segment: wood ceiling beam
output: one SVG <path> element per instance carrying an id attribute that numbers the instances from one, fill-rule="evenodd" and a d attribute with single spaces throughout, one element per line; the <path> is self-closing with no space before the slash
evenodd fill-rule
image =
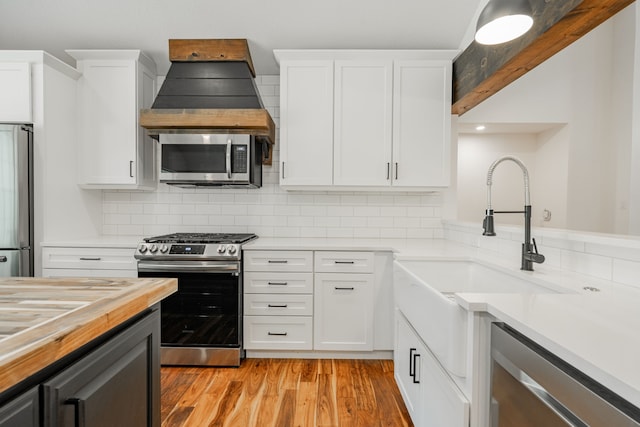
<path id="1" fill-rule="evenodd" d="M 474 41 L 459 56 L 453 63 L 453 98 L 452 113 L 461 115 L 468 111 L 587 33 L 635 1 L 633 0 L 530 0 L 534 15 L 534 26 L 527 34 L 511 42 L 495 46 L 481 45 Z"/>

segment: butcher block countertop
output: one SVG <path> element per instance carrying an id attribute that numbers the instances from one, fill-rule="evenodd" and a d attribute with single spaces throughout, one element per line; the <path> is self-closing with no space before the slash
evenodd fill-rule
<path id="1" fill-rule="evenodd" d="M 177 290 L 177 280 L 156 278 L 0 278 L 0 393 L 34 374 L 157 303 Z"/>

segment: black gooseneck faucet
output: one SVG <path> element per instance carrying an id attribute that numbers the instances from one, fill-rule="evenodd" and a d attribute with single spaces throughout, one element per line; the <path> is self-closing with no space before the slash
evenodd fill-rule
<path id="1" fill-rule="evenodd" d="M 531 210 L 529 184 L 529 175 L 524 163 L 517 158 L 512 156 L 504 156 L 494 161 L 489 168 L 487 175 L 487 204 L 486 215 L 483 221 L 484 236 L 495 236 L 494 223 L 493 214 L 511 213 L 524 214 L 525 220 L 525 229 L 524 242 L 522 245 L 521 270 L 529 271 L 533 271 L 533 263 L 543 263 L 545 259 L 544 255 L 538 253 L 537 246 L 535 240 L 531 238 Z M 498 164 L 507 160 L 513 161 L 522 169 L 524 177 L 525 205 L 523 211 L 493 211 L 491 204 L 491 189 L 493 178 L 493 173 Z"/>

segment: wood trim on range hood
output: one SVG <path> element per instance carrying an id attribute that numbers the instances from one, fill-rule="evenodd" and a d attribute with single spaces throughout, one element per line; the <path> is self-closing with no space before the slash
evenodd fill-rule
<path id="1" fill-rule="evenodd" d="M 275 138 L 275 124 L 268 112 L 260 109 L 157 109 L 143 109 L 140 113 L 140 125 L 146 128 L 151 136 L 161 133 L 247 133 L 266 138 L 272 142 Z"/>
<path id="2" fill-rule="evenodd" d="M 452 114 L 462 115 L 483 101 L 587 33 L 635 1 L 633 0 L 529 0 L 534 13 L 534 26 L 526 35 L 511 42 L 495 46 L 483 46 L 474 41 L 458 56 L 453 65 L 453 97 Z"/>

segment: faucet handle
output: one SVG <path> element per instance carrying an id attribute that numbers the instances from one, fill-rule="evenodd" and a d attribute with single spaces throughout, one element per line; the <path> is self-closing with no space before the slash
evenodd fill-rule
<path id="1" fill-rule="evenodd" d="M 538 251 L 535 239 L 536 238 L 532 238 L 533 245 L 534 251 L 533 253 L 530 252 L 527 257 L 530 261 L 538 263 L 542 263 L 546 260 L 545 259 L 544 255 L 538 253 Z"/>

